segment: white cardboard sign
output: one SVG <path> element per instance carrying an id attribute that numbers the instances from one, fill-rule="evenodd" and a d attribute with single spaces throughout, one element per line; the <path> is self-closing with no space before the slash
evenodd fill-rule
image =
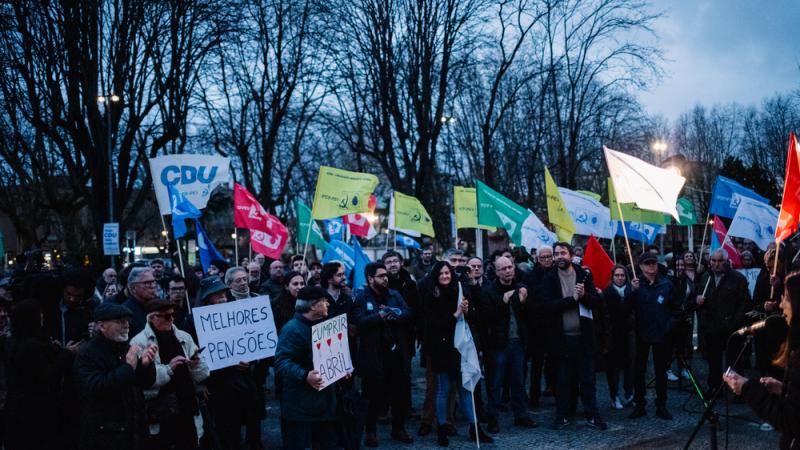
<path id="1" fill-rule="evenodd" d="M 200 355 L 212 371 L 235 365 L 242 361 L 249 362 L 274 356 L 277 346 L 278 336 L 270 303 L 267 295 L 243 300 L 193 308 L 192 313 L 200 347 L 206 347 Z"/>
<path id="2" fill-rule="evenodd" d="M 342 314 L 312 326 L 312 351 L 314 368 L 320 373 L 324 382 L 322 389 L 353 372 L 353 367 L 349 348 L 347 316 Z"/>

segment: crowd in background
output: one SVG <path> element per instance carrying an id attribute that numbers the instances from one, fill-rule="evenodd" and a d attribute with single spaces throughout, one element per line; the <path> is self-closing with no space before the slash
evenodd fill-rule
<path id="1" fill-rule="evenodd" d="M 776 265 L 774 247 L 762 253 L 749 242 L 740 242 L 741 259 L 746 268 L 762 268 L 752 291 L 745 277 L 730 266 L 725 250 L 663 255 L 652 245 L 631 260 L 624 255 L 613 268 L 608 286 L 597 286 L 595 274 L 582 264 L 583 248 L 560 242 L 531 253 L 503 248 L 484 260 L 455 247 L 437 257 L 429 245 L 409 258 L 391 249 L 365 268 L 366 286 L 351 290 L 352 273 L 340 262 L 308 262 L 301 254 L 270 261 L 258 253 L 233 265 L 217 260 L 207 269 L 189 266 L 182 271 L 160 258 L 104 270 L 97 280 L 82 268 L 43 269 L 35 260 L 0 280 L 0 409 L 4 449 L 128 449 L 263 448 L 262 423 L 270 395 L 280 399 L 280 427 L 284 448 L 351 448 L 380 446 L 377 424 L 383 419 L 391 423 L 390 439 L 411 445 L 410 420 L 418 421 L 417 440 L 434 432 L 441 447 L 457 434 L 456 409 L 460 409 L 466 438 L 490 444 L 500 431 L 503 411 L 512 411 L 514 427 L 537 428 L 527 411 L 539 408 L 543 395 L 556 397 L 550 429 L 577 431 L 578 398 L 585 426 L 606 430 L 602 410 L 631 408 L 630 419 L 646 416 L 646 374 L 651 357 L 656 386 L 655 415 L 664 420 L 673 419 L 666 402 L 668 382 L 688 377 L 693 363 L 701 358 L 708 363 L 708 377 L 700 386 L 710 393 L 723 382 L 723 368 L 731 366 L 747 341 L 730 335 L 739 328 L 768 316 L 790 316 L 789 289 L 783 282 L 794 266 L 792 249 L 782 249 Z M 212 305 L 268 294 L 279 336 L 276 356 L 212 371 L 203 362 L 190 307 Z M 311 325 L 342 314 L 347 316 L 354 373 L 324 390 L 311 358 Z M 758 336 L 733 369 L 776 380 L 784 379 L 788 357 L 779 358 L 787 344 L 787 327 L 775 325 Z M 470 326 L 485 375 L 472 394 L 462 386 L 460 356 L 453 343 L 456 324 L 462 317 Z M 413 405 L 411 370 L 416 362 L 425 369 L 424 402 Z M 597 372 L 605 372 L 610 399 L 597 399 Z M 763 404 L 766 394 L 753 387 L 748 391 Z M 739 385 L 733 401 L 749 401 Z"/>

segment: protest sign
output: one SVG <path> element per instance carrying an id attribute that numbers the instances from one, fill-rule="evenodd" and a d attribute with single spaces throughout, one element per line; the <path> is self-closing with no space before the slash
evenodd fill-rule
<path id="1" fill-rule="evenodd" d="M 276 350 L 278 337 L 268 296 L 260 296 L 249 299 L 193 308 L 193 318 L 200 347 L 206 347 L 201 356 L 211 370 L 219 369 L 235 365 L 242 361 L 247 362 L 274 356 Z"/>
<path id="2" fill-rule="evenodd" d="M 323 389 L 354 371 L 349 348 L 347 315 L 342 314 L 312 326 L 312 351 L 314 368 L 319 372 L 323 380 Z"/>

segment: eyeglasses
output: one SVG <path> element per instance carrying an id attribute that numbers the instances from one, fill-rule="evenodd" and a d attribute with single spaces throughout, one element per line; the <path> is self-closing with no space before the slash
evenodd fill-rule
<path id="1" fill-rule="evenodd" d="M 383 274 L 378 274 L 374 275 L 374 278 L 388 278 L 388 273 L 381 273 Z"/>
<path id="2" fill-rule="evenodd" d="M 138 281 L 131 284 L 139 284 L 143 285 L 147 287 L 155 287 L 156 285 L 156 281 L 157 280 L 153 279 L 152 280 Z"/>
<path id="3" fill-rule="evenodd" d="M 711 261 L 711 262 L 722 263 L 726 261 L 723 259 L 716 259 L 712 258 Z"/>
<path id="4" fill-rule="evenodd" d="M 551 255 L 541 255 L 543 256 L 538 256 L 538 259 L 551 259 L 554 257 Z"/>
<path id="5" fill-rule="evenodd" d="M 174 320 L 175 316 L 175 314 L 173 313 L 156 313 L 158 314 L 153 314 L 154 317 L 158 317 L 164 320 Z"/>

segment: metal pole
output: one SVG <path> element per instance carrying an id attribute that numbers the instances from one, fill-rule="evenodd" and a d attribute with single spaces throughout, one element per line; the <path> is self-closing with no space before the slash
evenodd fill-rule
<path id="1" fill-rule="evenodd" d="M 480 228 L 476 228 L 476 256 L 482 260 L 484 255 L 483 240 L 483 234 L 484 230 Z"/>
<path id="2" fill-rule="evenodd" d="M 107 120 L 107 151 L 108 165 L 107 169 L 108 173 L 108 199 L 109 219 L 109 223 L 114 223 L 113 202 L 113 176 L 112 153 L 111 126 L 110 104 L 111 102 L 110 96 L 105 96 L 104 98 L 105 112 Z M 110 254 L 110 266 L 115 268 L 115 256 Z"/>

